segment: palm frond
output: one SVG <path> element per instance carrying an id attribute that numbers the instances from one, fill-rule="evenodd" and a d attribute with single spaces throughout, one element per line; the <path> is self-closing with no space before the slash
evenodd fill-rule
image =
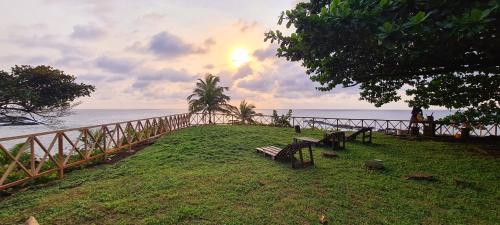
<path id="1" fill-rule="evenodd" d="M 198 79 L 192 94 L 187 97 L 189 105 L 189 109 L 190 113 L 202 112 L 210 114 L 216 112 L 221 112 L 225 113 L 232 112 L 234 109 L 229 106 L 228 102 L 231 98 L 223 92 L 229 90 L 229 87 L 224 87 L 218 86 L 219 81 L 220 83 L 220 78 L 211 74 L 207 74 L 203 79 Z"/>

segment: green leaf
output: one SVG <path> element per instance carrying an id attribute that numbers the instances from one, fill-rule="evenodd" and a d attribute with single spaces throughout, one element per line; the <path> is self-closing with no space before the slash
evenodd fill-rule
<path id="1" fill-rule="evenodd" d="M 495 6 L 489 9 L 483 10 L 483 11 L 480 18 L 482 20 L 486 18 L 490 13 L 498 7 L 498 5 L 495 5 Z"/>
<path id="2" fill-rule="evenodd" d="M 330 12 L 333 12 L 340 4 L 341 3 L 340 0 L 332 0 L 329 6 L 330 10 Z"/>
<path id="3" fill-rule="evenodd" d="M 281 14 L 278 20 L 278 25 L 281 25 L 283 21 L 284 17 L 284 12 L 281 12 Z"/>
<path id="4" fill-rule="evenodd" d="M 414 16 L 410 18 L 410 23 L 412 23 L 414 25 L 421 23 L 427 19 L 432 13 L 426 13 L 421 11 L 419 12 Z"/>
<path id="5" fill-rule="evenodd" d="M 326 15 L 328 13 L 328 9 L 326 7 L 322 7 L 320 14 L 321 15 Z"/>
<path id="6" fill-rule="evenodd" d="M 391 33 L 393 30 L 393 24 L 390 22 L 386 22 L 383 24 L 383 28 L 384 32 L 389 33 Z"/>
<path id="7" fill-rule="evenodd" d="M 478 9 L 472 9 L 470 13 L 470 21 L 468 22 L 475 22 L 480 21 L 483 15 L 483 11 Z"/>
<path id="8" fill-rule="evenodd" d="M 421 11 L 419 12 L 414 16 L 415 20 L 419 22 L 423 20 L 425 17 L 425 13 Z"/>
<path id="9" fill-rule="evenodd" d="M 382 0 L 379 2 L 379 6 L 383 8 L 386 6 L 388 6 L 386 5 L 390 2 L 387 0 Z"/>

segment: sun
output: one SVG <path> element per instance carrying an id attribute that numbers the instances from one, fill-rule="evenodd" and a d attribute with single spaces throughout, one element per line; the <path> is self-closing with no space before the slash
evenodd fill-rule
<path id="1" fill-rule="evenodd" d="M 237 48 L 232 52 L 231 57 L 231 59 L 233 63 L 234 66 L 239 67 L 245 64 L 250 61 L 250 56 L 248 50 L 247 50 L 243 48 Z"/>

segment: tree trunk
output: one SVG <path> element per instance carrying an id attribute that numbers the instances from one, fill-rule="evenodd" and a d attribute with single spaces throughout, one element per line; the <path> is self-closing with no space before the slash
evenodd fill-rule
<path id="1" fill-rule="evenodd" d="M 208 111 L 209 117 L 209 124 L 212 124 L 212 120 L 211 115 L 212 114 L 211 111 Z"/>

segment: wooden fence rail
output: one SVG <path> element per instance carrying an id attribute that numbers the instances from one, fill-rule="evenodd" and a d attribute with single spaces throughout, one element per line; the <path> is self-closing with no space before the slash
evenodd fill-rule
<path id="1" fill-rule="evenodd" d="M 191 114 L 187 113 L 167 116 L 99 125 L 10 137 L 0 138 L 0 191 L 38 178 L 50 176 L 64 178 L 64 172 L 69 168 L 106 158 L 110 155 L 129 149 L 138 144 L 154 140 L 162 135 L 185 127 L 210 124 L 207 114 Z M 289 121 L 291 126 L 298 125 L 303 128 L 313 128 L 325 130 L 341 129 L 350 130 L 366 127 L 371 127 L 376 130 L 383 131 L 398 129 L 404 130 L 409 128 L 409 120 L 359 119 L 311 117 L 291 117 Z M 436 122 L 435 135 L 454 135 L 461 132 L 455 124 L 447 124 Z M 231 114 L 213 114 L 211 120 L 213 124 L 234 124 L 239 123 L 238 116 Z M 499 124 L 471 130 L 471 135 L 480 136 L 499 136 Z M 252 117 L 256 124 L 274 126 L 273 116 L 266 115 L 261 115 Z"/>
<path id="2" fill-rule="evenodd" d="M 190 126 L 190 114 L 179 114 L 167 116 L 92 126 L 10 137 L 0 139 L 0 191 L 40 177 L 49 176 L 56 176 L 61 179 L 66 169 L 97 160 L 106 159 L 108 155 L 132 148 L 134 145 L 153 140 L 166 133 Z M 7 148 L 5 143 L 17 143 L 12 148 Z"/>
<path id="3" fill-rule="evenodd" d="M 325 130 L 332 130 L 336 129 L 351 130 L 367 127 L 371 127 L 375 130 L 379 131 L 398 130 L 409 130 L 410 120 L 397 120 L 375 119 L 362 119 L 340 118 L 312 117 L 301 117 L 295 116 L 290 118 L 289 122 L 291 126 L 298 125 L 303 128 L 315 128 Z M 461 131 L 458 124 L 443 123 L 435 120 L 435 135 L 453 135 L 460 134 Z M 500 136 L 500 124 L 492 124 L 494 125 L 480 126 L 479 128 L 471 129 L 470 134 L 474 136 Z M 217 124 L 233 124 L 238 122 L 237 116 L 232 114 L 214 114 L 212 117 L 212 123 Z M 203 114 L 192 114 L 191 119 L 191 125 L 199 125 L 208 124 L 208 116 Z M 273 118 L 269 115 L 260 115 L 252 117 L 256 124 L 267 125 L 273 125 Z M 420 131 L 423 134 L 423 126 L 419 125 Z"/>

